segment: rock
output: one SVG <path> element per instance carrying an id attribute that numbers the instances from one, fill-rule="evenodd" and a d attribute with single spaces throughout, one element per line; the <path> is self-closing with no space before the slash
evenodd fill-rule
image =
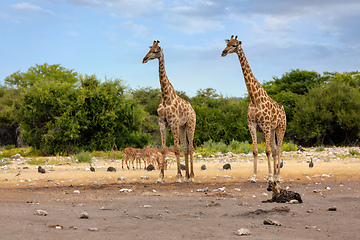
<path id="1" fill-rule="evenodd" d="M 206 165 L 204 163 L 201 167 L 201 170 L 206 170 Z"/>
<path id="2" fill-rule="evenodd" d="M 98 228 L 94 228 L 90 227 L 87 229 L 90 231 L 98 231 Z"/>
<path id="3" fill-rule="evenodd" d="M 37 214 L 40 216 L 46 216 L 48 213 L 44 210 L 37 210 Z"/>
<path id="4" fill-rule="evenodd" d="M 251 234 L 249 230 L 250 229 L 244 228 L 242 228 L 238 230 L 234 233 L 239 236 L 250 235 Z"/>
<path id="5" fill-rule="evenodd" d="M 4 166 L 2 166 L 1 169 L 8 170 L 11 168 L 6 165 Z"/>
<path id="6" fill-rule="evenodd" d="M 107 171 L 110 172 L 116 172 L 116 169 L 113 167 L 108 167 Z"/>
<path id="7" fill-rule="evenodd" d="M 155 170 L 155 167 L 151 164 L 149 165 L 148 165 L 146 169 L 147 171 L 151 171 Z"/>
<path id="8" fill-rule="evenodd" d="M 131 193 L 132 191 L 132 189 L 128 189 L 125 188 L 121 189 L 118 191 L 121 193 L 125 192 L 126 193 Z"/>
<path id="9" fill-rule="evenodd" d="M 231 165 L 228 163 L 227 163 L 223 165 L 223 169 L 226 170 L 231 170 Z"/>
<path id="10" fill-rule="evenodd" d="M 38 172 L 43 174 L 46 173 L 45 169 L 43 169 L 40 165 L 38 168 Z"/>
<path id="11" fill-rule="evenodd" d="M 32 187 L 36 186 L 36 183 L 32 183 L 27 186 Z"/>
<path id="12" fill-rule="evenodd" d="M 11 155 L 11 160 L 14 161 L 19 161 L 25 159 L 18 153 L 16 154 L 12 156 Z"/>
<path id="13" fill-rule="evenodd" d="M 214 207 L 221 206 L 221 204 L 220 203 L 216 203 L 213 201 L 211 201 L 211 203 L 204 205 L 207 207 Z"/>
<path id="14" fill-rule="evenodd" d="M 310 180 L 312 179 L 308 176 L 306 176 L 307 181 L 308 180 Z"/>
<path id="15" fill-rule="evenodd" d="M 197 189 L 197 192 L 207 192 L 208 191 L 208 187 L 207 187 L 203 189 Z"/>
<path id="16" fill-rule="evenodd" d="M 74 190 L 74 193 L 79 194 L 80 194 L 80 191 L 78 190 Z"/>
<path id="17" fill-rule="evenodd" d="M 312 191 L 315 193 L 320 193 L 322 191 L 320 189 L 316 189 Z"/>
<path id="18" fill-rule="evenodd" d="M 151 205 L 144 205 L 143 208 L 151 208 Z"/>
<path id="19" fill-rule="evenodd" d="M 291 200 L 288 202 L 286 203 L 289 204 L 299 204 L 299 201 L 295 199 Z"/>
<path id="20" fill-rule="evenodd" d="M 182 170 L 186 170 L 186 166 L 184 164 L 180 164 L 180 169 Z"/>
<path id="21" fill-rule="evenodd" d="M 271 225 L 280 226 L 283 225 L 279 222 L 274 220 L 272 220 L 268 218 L 266 218 L 263 223 L 266 225 Z"/>
<path id="22" fill-rule="evenodd" d="M 145 180 L 149 180 L 149 176 L 141 176 L 141 179 Z"/>
<path id="23" fill-rule="evenodd" d="M 88 213 L 85 211 L 83 211 L 80 216 L 80 219 L 88 219 L 89 217 Z"/>
<path id="24" fill-rule="evenodd" d="M 128 181 L 128 178 L 124 177 L 119 177 L 116 179 L 123 181 Z"/>
<path id="25" fill-rule="evenodd" d="M 336 206 L 331 206 L 333 207 L 329 207 L 328 210 L 329 211 L 337 211 L 337 210 Z"/>

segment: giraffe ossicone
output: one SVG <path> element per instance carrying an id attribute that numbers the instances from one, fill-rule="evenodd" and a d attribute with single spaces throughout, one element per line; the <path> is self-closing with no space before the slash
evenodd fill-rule
<path id="1" fill-rule="evenodd" d="M 174 148 L 177 161 L 177 181 L 180 182 L 182 177 L 180 165 L 180 152 L 179 139 L 183 147 L 185 159 L 185 180 L 194 182 L 193 159 L 193 155 L 194 149 L 193 142 L 196 123 L 196 114 L 189 102 L 179 97 L 169 80 L 166 74 L 165 67 L 163 49 L 157 44 L 161 43 L 158 40 L 153 42 L 153 44 L 150 48 L 149 52 L 144 57 L 142 62 L 145 63 L 151 60 L 158 59 L 159 61 L 159 76 L 161 91 L 161 100 L 157 110 L 159 117 L 159 125 L 162 143 L 161 150 L 162 155 L 160 167 L 160 174 L 157 183 L 162 183 L 164 180 L 165 158 L 166 148 L 166 141 L 167 127 L 170 127 L 174 138 Z M 189 157 L 190 159 L 190 167 L 189 164 Z"/>
<path id="2" fill-rule="evenodd" d="M 227 45 L 220 56 L 224 57 L 228 54 L 235 53 L 238 55 L 250 99 L 247 115 L 248 127 L 251 134 L 253 145 L 254 167 L 253 174 L 248 180 L 252 182 L 257 182 L 257 158 L 258 154 L 257 143 L 257 138 L 256 131 L 258 126 L 264 133 L 266 144 L 266 152 L 268 163 L 268 180 L 273 181 L 275 175 L 275 181 L 280 181 L 280 157 L 282 152 L 281 147 L 286 128 L 286 114 L 283 106 L 271 99 L 253 74 L 245 55 L 241 45 L 241 41 L 237 40 L 237 35 L 235 39 L 233 34 L 230 39 L 225 40 Z M 274 161 L 274 175 L 271 171 L 270 153 L 271 151 Z"/>

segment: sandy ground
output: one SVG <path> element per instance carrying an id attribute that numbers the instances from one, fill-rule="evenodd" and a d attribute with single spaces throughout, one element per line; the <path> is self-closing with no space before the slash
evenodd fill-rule
<path id="1" fill-rule="evenodd" d="M 144 170 L 119 170 L 115 172 L 106 172 L 106 168 L 117 163 L 99 161 L 95 164 L 96 172 L 84 171 L 88 165 L 67 165 L 50 167 L 45 174 L 38 173 L 33 165 L 26 169 L 21 165 L 21 176 L 15 177 L 19 167 L 15 165 L 8 170 L 0 169 L 0 239 L 246 239 L 359 239 L 360 227 L 360 161 L 356 159 L 326 162 L 322 161 L 316 162 L 314 168 L 310 169 L 306 161 L 292 160 L 288 158 L 282 170 L 283 181 L 280 186 L 300 193 L 304 202 L 300 204 L 262 203 L 262 201 L 271 198 L 271 193 L 266 191 L 266 181 L 267 163 L 259 163 L 258 183 L 250 184 L 246 179 L 251 175 L 252 163 L 232 162 L 232 170 L 220 170 L 222 163 L 216 160 L 207 163 L 207 170 L 200 172 L 200 166 L 205 162 L 196 162 L 195 167 L 195 183 L 175 183 L 176 170 L 172 169 L 165 171 L 165 184 L 155 184 L 159 171 L 148 172 Z M 243 228 L 250 230 L 250 235 L 240 237 L 234 233 Z M 268 218 L 279 222 L 281 226 L 265 225 L 264 220 Z M 47 212 L 46 216 L 39 215 L 36 210 L 43 210 Z M 79 218 L 84 211 L 88 213 L 88 219 Z M 132 192 L 119 192 L 127 188 Z M 336 207 L 336 211 L 328 211 L 331 207 Z"/>

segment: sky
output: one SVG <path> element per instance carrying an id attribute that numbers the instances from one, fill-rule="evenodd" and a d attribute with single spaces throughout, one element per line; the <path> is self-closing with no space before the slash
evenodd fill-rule
<path id="1" fill-rule="evenodd" d="M 159 88 L 158 61 L 154 60 L 142 65 L 142 60 L 154 40 L 159 40 L 164 52 L 167 76 L 176 90 L 183 91 L 190 97 L 195 96 L 200 89 L 212 88 L 226 97 L 243 97 L 247 92 L 239 61 L 235 53 L 221 58 L 221 53 L 226 45 L 225 40 L 236 34 L 241 43 L 253 73 L 260 83 L 271 80 L 295 69 L 322 72 L 340 72 L 360 70 L 360 1 L 355 0 L 213 0 L 44 0 L 1 0 L 0 5 L 0 84 L 4 84 L 4 79 L 16 71 L 24 72 L 37 64 L 60 64 L 63 68 L 71 69 L 81 74 L 96 75 L 98 79 L 122 79 L 126 85 L 133 89 L 144 87 Z"/>

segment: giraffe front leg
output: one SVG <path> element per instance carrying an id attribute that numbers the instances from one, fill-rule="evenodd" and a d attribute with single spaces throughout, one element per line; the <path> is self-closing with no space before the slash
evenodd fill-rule
<path id="1" fill-rule="evenodd" d="M 179 137 L 179 130 L 178 123 L 177 125 L 176 122 L 174 127 L 172 127 L 172 131 L 174 140 L 174 148 L 176 157 L 177 165 L 177 172 L 176 179 L 177 177 L 177 182 L 181 182 L 182 175 L 181 171 L 180 162 L 180 154 Z"/>
<path id="2" fill-rule="evenodd" d="M 161 136 L 162 141 L 161 150 L 161 161 L 159 165 L 160 171 L 159 177 L 157 181 L 157 183 L 163 183 L 164 179 L 164 172 L 165 162 L 166 144 L 166 126 L 165 119 L 159 117 L 159 125 Z M 158 112 L 160 115 L 159 111 Z"/>
<path id="3" fill-rule="evenodd" d="M 282 144 L 286 129 L 286 122 L 285 120 L 285 124 L 280 125 L 277 129 L 276 133 L 277 139 L 277 171 L 275 175 L 275 181 L 280 182 L 281 182 L 280 169 L 280 162 L 281 158 L 282 150 L 281 148 Z"/>
<path id="4" fill-rule="evenodd" d="M 271 166 L 271 160 L 270 156 L 271 152 L 271 146 L 270 148 L 271 142 L 271 132 L 270 127 L 268 127 L 264 129 L 265 140 L 266 144 L 266 153 L 268 164 L 268 181 L 271 182 L 274 180 Z"/>
<path id="5" fill-rule="evenodd" d="M 181 126 L 180 129 L 180 140 L 183 147 L 184 154 L 185 160 L 185 172 L 186 170 L 185 179 L 187 181 L 194 181 L 191 178 L 189 171 L 189 157 L 188 144 L 186 138 L 186 131 L 185 126 Z"/>
<path id="6" fill-rule="evenodd" d="M 187 126 L 187 133 L 189 142 L 188 146 L 188 150 L 187 152 L 190 157 L 190 181 L 193 182 L 194 182 L 194 176 L 193 159 L 193 155 L 194 149 L 193 142 L 195 129 L 196 121 L 196 116 L 193 116 L 192 120 L 194 121 L 190 122 L 189 123 Z"/>
<path id="7" fill-rule="evenodd" d="M 255 183 L 257 180 L 257 159 L 258 153 L 257 142 L 256 127 L 256 123 L 248 123 L 248 126 L 251 134 L 253 146 L 253 151 L 254 163 L 253 174 L 250 178 L 249 176 L 249 180 L 251 183 Z"/>

